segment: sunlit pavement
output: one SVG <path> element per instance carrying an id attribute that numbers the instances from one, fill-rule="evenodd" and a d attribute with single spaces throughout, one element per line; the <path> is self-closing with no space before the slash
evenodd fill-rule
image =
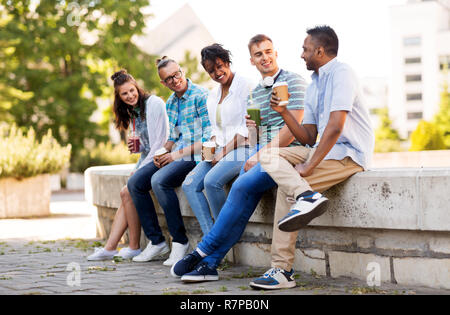
<path id="1" fill-rule="evenodd" d="M 0 220 L 0 240 L 9 240 L 14 239 L 40 241 L 41 240 L 52 240 L 70 238 L 75 238 L 92 239 L 96 237 L 96 217 L 97 215 L 95 207 L 91 207 L 84 199 L 84 193 L 81 191 L 68 191 L 62 192 L 52 193 L 50 208 L 51 213 L 50 217 L 25 219 L 8 219 Z"/>
<path id="2" fill-rule="evenodd" d="M 440 290 L 384 284 L 370 289 L 365 282 L 347 278 L 332 279 L 314 274 L 296 273 L 297 288 L 272 291 L 260 291 L 251 289 L 248 285 L 252 279 L 261 275 L 267 268 L 256 268 L 226 264 L 222 265 L 219 272 L 220 280 L 206 283 L 186 284 L 170 275 L 169 267 L 162 266 L 162 261 L 143 263 L 135 263 L 127 261 L 88 262 L 85 257 L 93 252 L 95 246 L 103 245 L 95 237 L 95 225 L 96 211 L 86 203 L 82 192 L 60 192 L 52 195 L 51 216 L 47 218 L 0 220 L 0 294 L 112 294 L 203 295 L 215 294 L 220 295 L 263 295 L 359 294 L 450 294 L 449 290 Z"/>

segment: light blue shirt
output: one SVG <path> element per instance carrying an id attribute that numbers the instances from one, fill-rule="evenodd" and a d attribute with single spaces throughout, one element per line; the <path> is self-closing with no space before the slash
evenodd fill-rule
<path id="1" fill-rule="evenodd" d="M 324 159 L 327 160 L 341 160 L 348 156 L 355 162 L 367 170 L 370 165 L 374 148 L 374 135 L 369 115 L 367 108 L 363 105 L 362 94 L 356 76 L 350 67 L 335 58 L 319 69 L 319 74 L 313 73 L 312 78 L 312 83 L 307 87 L 303 124 L 315 124 L 317 128 L 319 139 L 314 147 L 317 147 L 320 140 L 327 125 L 331 112 L 338 111 L 346 111 L 348 112 L 345 124 L 342 132 L 336 143 Z"/>

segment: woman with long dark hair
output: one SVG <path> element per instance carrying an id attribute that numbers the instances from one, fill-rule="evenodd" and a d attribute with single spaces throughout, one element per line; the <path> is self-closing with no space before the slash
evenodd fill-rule
<path id="1" fill-rule="evenodd" d="M 128 140 L 128 147 L 131 152 L 142 154 L 131 176 L 140 168 L 152 161 L 156 151 L 166 143 L 168 136 L 168 122 L 164 100 L 154 95 L 150 95 L 140 88 L 135 79 L 125 70 L 120 70 L 110 77 L 114 83 L 114 93 L 115 97 L 113 109 L 115 117 L 115 125 L 118 130 L 125 131 L 131 129 L 135 130 L 139 136 L 139 145 L 130 136 Z M 141 227 L 139 217 L 126 185 L 120 191 L 121 203 L 116 213 L 108 240 L 104 248 L 97 248 L 93 254 L 87 257 L 88 260 L 110 260 L 116 255 L 125 259 L 131 259 L 141 253 L 139 242 L 140 240 Z M 129 247 L 123 248 L 118 252 L 116 247 L 128 227 L 129 233 Z"/>

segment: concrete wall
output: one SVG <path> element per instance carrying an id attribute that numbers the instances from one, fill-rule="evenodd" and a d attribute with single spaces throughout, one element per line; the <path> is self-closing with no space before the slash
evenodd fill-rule
<path id="1" fill-rule="evenodd" d="M 44 174 L 33 177 L 20 180 L 13 178 L 0 179 L 0 219 L 7 218 L 31 217 L 40 216 L 46 216 L 50 214 L 50 199 L 51 195 L 50 182 L 50 175 Z"/>
<path id="2" fill-rule="evenodd" d="M 325 193 L 331 201 L 327 212 L 322 216 L 312 221 L 308 227 L 300 231 L 297 243 L 297 253 L 294 269 L 305 272 L 311 272 L 332 277 L 347 276 L 366 280 L 376 268 L 379 273 L 381 281 L 450 289 L 450 195 L 447 190 L 450 185 L 450 167 L 440 169 L 380 169 L 357 174 L 345 182 L 331 189 Z M 237 263 L 255 266 L 270 266 L 270 247 L 272 235 L 273 211 L 275 204 L 275 190 L 267 191 L 250 220 L 240 242 L 234 246 L 227 258 Z M 85 174 L 86 184 L 86 196 L 99 210 L 99 237 L 107 237 L 115 211 L 120 203 L 119 191 L 126 182 L 131 166 L 124 165 L 111 167 L 96 167 L 88 169 Z M 201 239 L 201 230 L 181 190 L 177 189 L 182 211 L 192 247 Z M 165 220 L 162 210 L 155 202 L 161 225 L 165 230 Z M 142 244 L 147 243 L 143 237 Z"/>

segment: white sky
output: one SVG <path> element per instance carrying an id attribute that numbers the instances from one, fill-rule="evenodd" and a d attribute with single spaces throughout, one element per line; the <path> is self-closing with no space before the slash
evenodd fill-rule
<path id="1" fill-rule="evenodd" d="M 259 33 L 263 33 L 271 37 L 278 52 L 278 63 L 282 68 L 299 73 L 309 81 L 310 77 L 310 72 L 306 70 L 304 63 L 300 58 L 303 41 L 306 35 L 306 29 L 315 25 L 326 24 L 334 28 L 339 38 L 340 44 L 338 57 L 341 61 L 349 63 L 359 77 L 388 77 L 391 67 L 391 58 L 389 10 L 389 6 L 405 4 L 407 0 L 246 0 L 150 0 L 151 11 L 155 16 L 149 24 L 157 25 L 186 3 L 190 5 L 216 41 L 232 52 L 233 56 L 233 68 L 252 78 L 259 79 L 259 74 L 249 61 L 247 45 L 249 39 Z"/>

